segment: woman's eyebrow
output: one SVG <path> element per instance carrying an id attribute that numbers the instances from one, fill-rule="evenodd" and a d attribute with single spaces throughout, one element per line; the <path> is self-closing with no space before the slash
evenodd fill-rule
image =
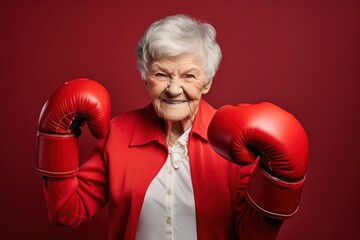
<path id="1" fill-rule="evenodd" d="M 166 71 L 166 72 L 171 70 L 167 67 L 163 66 L 163 64 L 155 63 L 151 65 L 150 69 L 153 70 L 157 70 Z"/>
<path id="2" fill-rule="evenodd" d="M 188 68 L 183 69 L 182 68 L 180 72 L 183 74 L 184 73 L 193 72 L 193 71 L 197 73 L 199 73 L 199 69 L 195 67 L 191 67 L 193 68 L 190 68 L 186 69 Z"/>

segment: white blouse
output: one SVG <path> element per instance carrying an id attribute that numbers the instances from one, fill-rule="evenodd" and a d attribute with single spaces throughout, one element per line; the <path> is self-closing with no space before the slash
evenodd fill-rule
<path id="1" fill-rule="evenodd" d="M 166 162 L 157 175 L 152 181 L 147 190 L 141 212 L 136 237 L 137 240 L 179 240 L 184 239 L 189 240 L 196 239 L 196 222 L 194 196 L 193 191 L 187 147 L 190 128 L 169 148 L 169 154 Z"/>

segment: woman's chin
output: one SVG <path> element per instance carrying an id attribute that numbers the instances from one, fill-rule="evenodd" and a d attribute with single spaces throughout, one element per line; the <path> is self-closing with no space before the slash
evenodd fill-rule
<path id="1" fill-rule="evenodd" d="M 163 117 L 166 120 L 172 122 L 181 122 L 185 120 L 189 119 L 189 114 L 184 115 L 174 114 L 164 114 Z"/>

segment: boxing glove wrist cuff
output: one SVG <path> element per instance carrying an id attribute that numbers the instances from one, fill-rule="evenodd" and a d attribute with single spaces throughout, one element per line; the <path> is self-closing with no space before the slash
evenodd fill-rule
<path id="1" fill-rule="evenodd" d="M 268 172 L 261 168 L 260 161 L 255 168 L 251 177 L 248 183 L 246 191 L 246 197 L 249 203 L 255 208 L 261 212 L 265 215 L 275 218 L 280 219 L 285 219 L 290 217 L 297 212 L 303 187 L 305 179 L 305 175 L 301 180 L 293 182 L 289 182 L 275 177 L 269 174 Z"/>
<path id="2" fill-rule="evenodd" d="M 78 138 L 74 135 L 69 135 L 47 134 L 38 132 L 37 137 L 37 162 L 36 169 L 37 173 L 44 176 L 56 178 L 63 178 L 75 176 L 77 173 L 79 168 L 78 165 L 78 159 L 79 155 L 78 150 L 79 142 Z"/>

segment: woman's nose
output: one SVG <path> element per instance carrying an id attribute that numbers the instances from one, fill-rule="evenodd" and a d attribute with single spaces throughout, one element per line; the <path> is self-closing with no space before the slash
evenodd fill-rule
<path id="1" fill-rule="evenodd" d="M 179 95 L 184 92 L 183 91 L 182 85 L 179 80 L 175 79 L 177 80 L 170 80 L 168 86 L 166 90 L 169 95 L 171 96 L 175 96 Z"/>

